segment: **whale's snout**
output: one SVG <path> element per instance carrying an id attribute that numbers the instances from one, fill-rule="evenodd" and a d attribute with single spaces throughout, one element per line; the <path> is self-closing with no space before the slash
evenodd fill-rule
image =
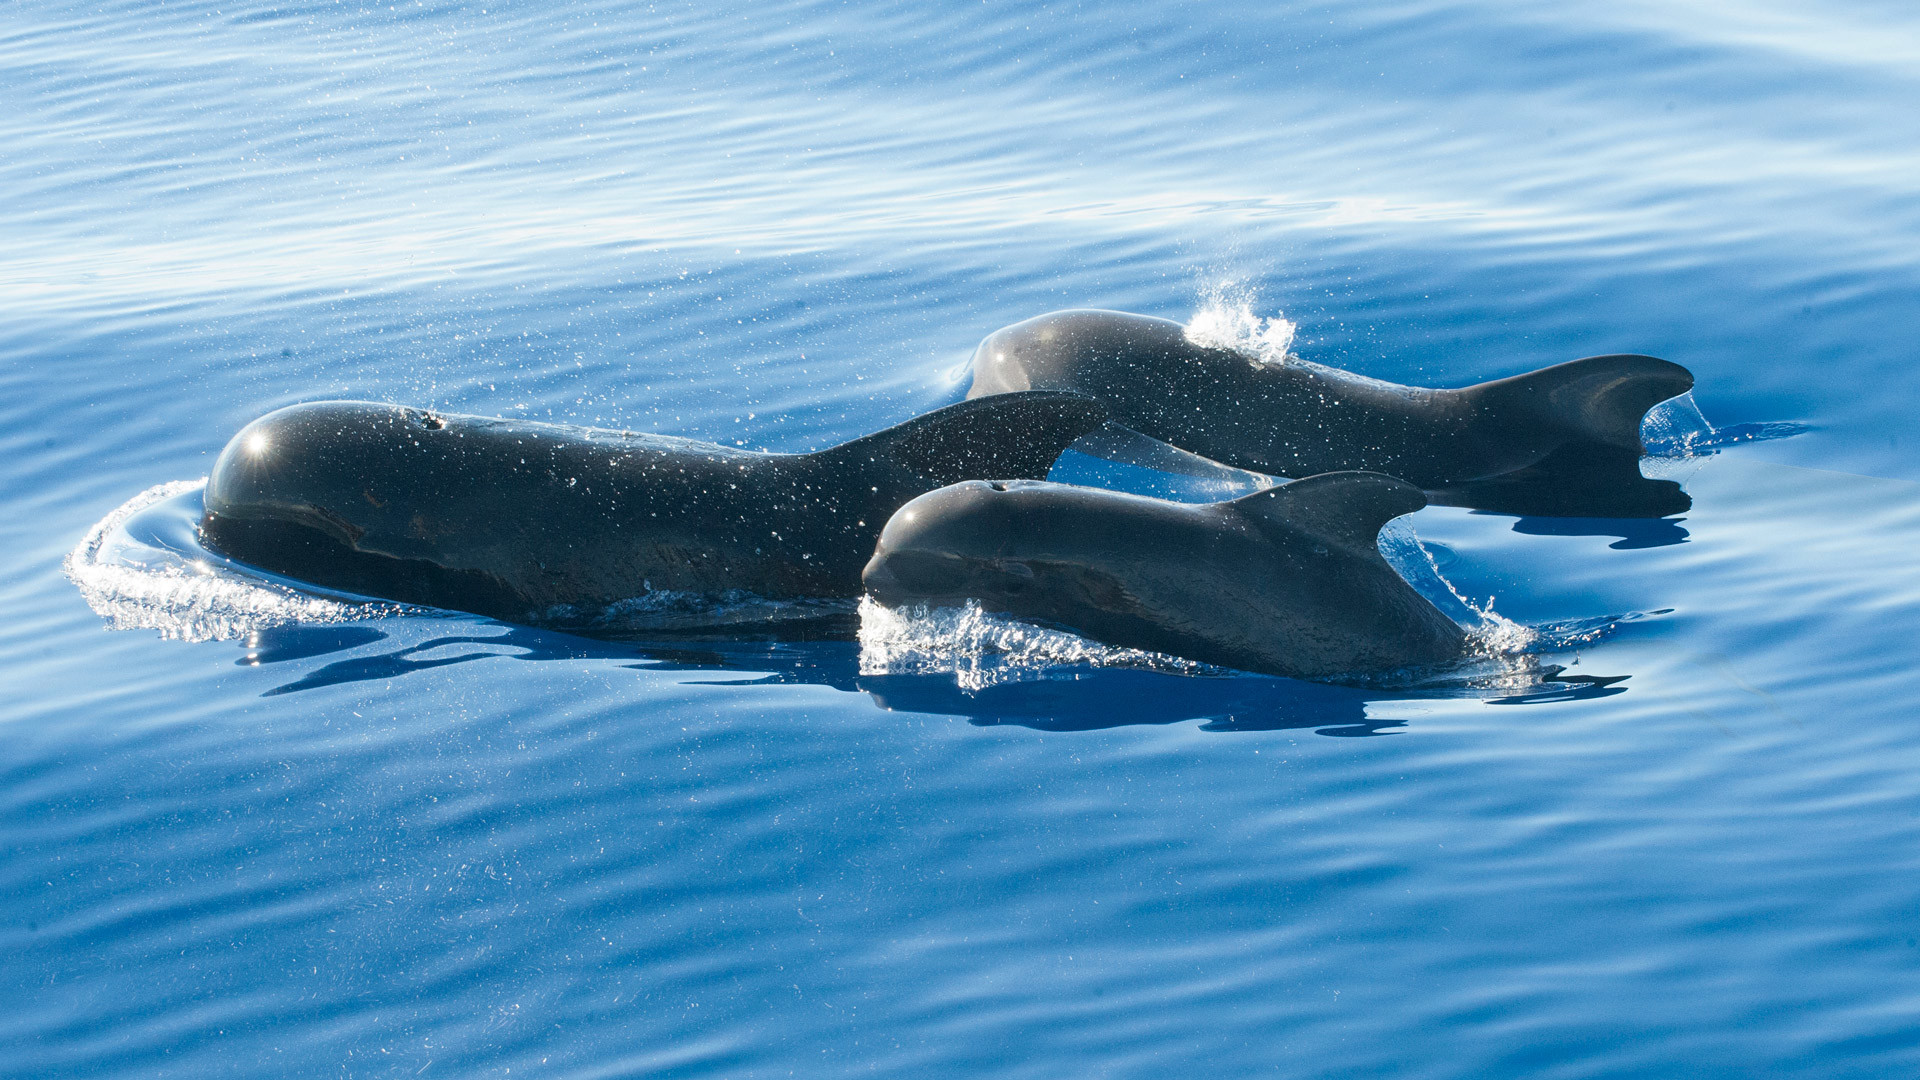
<path id="1" fill-rule="evenodd" d="M 969 594 L 977 576 L 975 563 L 964 558 L 942 553 L 919 551 L 878 552 L 863 570 L 862 583 L 866 591 L 882 603 L 890 605 L 915 602 L 923 603 L 964 598 Z"/>
<path id="2" fill-rule="evenodd" d="M 243 558 L 263 529 L 298 531 L 316 543 L 324 541 L 350 548 L 358 543 L 393 497 L 380 493 L 395 472 L 391 458 L 435 430 L 436 417 L 420 410 L 373 402 L 339 401 L 296 405 L 267 414 L 246 425 L 229 442 L 213 464 L 204 496 L 203 535 L 216 547 Z"/>
<path id="3" fill-rule="evenodd" d="M 889 520 L 861 577 L 865 590 L 884 603 L 951 601 L 979 594 L 982 571 L 1005 553 L 1014 536 L 1013 510 L 1008 495 L 1032 484 L 1028 482 L 971 480 L 926 493 L 902 506 Z"/>

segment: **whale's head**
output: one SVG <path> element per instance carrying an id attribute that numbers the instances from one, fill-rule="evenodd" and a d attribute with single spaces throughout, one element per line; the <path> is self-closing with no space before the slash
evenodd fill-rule
<path id="1" fill-rule="evenodd" d="M 861 577 L 866 591 L 884 605 L 954 606 L 972 599 L 991 610 L 1047 621 L 1069 621 L 1077 615 L 1124 605 L 1109 556 L 1125 545 L 1112 543 L 1107 533 L 1126 524 L 1114 514 L 1086 513 L 1087 489 L 1040 481 L 971 481 L 955 484 L 924 494 L 902 506 L 889 520 Z M 1118 493 L 1100 492 L 1097 496 L 1112 500 Z"/>
<path id="2" fill-rule="evenodd" d="M 971 380 L 968 398 L 1033 389 L 1075 390 L 1102 399 L 1116 378 L 1123 382 L 1143 377 L 1151 380 L 1178 377 L 1181 367 L 1177 358 L 1192 352 L 1182 324 L 1166 319 L 1098 309 L 1072 309 L 1038 316 L 996 331 L 979 343 L 970 362 Z"/>
<path id="3" fill-rule="evenodd" d="M 1012 538 L 1013 516 L 1005 500 L 997 497 L 1019 481 L 973 481 L 947 486 L 909 501 L 891 516 L 861 577 L 866 590 L 883 603 L 946 603 L 1003 590 L 1008 571 L 1005 565 Z"/>
<path id="4" fill-rule="evenodd" d="M 446 421 L 423 410 L 373 402 L 328 401 L 289 406 L 256 419 L 233 437 L 215 461 L 205 494 L 208 521 L 271 520 L 299 524 L 350 547 L 379 530 L 404 508 L 393 504 L 414 493 L 412 481 L 426 444 L 442 432 Z"/>
<path id="5" fill-rule="evenodd" d="M 294 573 L 342 553 L 376 554 L 387 559 L 423 559 L 435 554 L 445 494 L 465 466 L 459 422 L 419 409 L 375 402 L 329 401 L 290 406 L 258 418 L 235 435 L 215 461 L 206 488 L 202 533 L 212 546 L 232 556 L 273 570 Z"/>
<path id="6" fill-rule="evenodd" d="M 239 431 L 216 459 L 205 490 L 201 533 L 210 547 L 243 562 L 325 586 L 408 602 L 433 604 L 512 617 L 529 609 L 525 598 L 484 568 L 485 545 L 498 542 L 499 526 L 474 527 L 499 517 L 499 452 L 484 452 L 491 421 L 375 402 L 329 401 L 290 406 L 259 418 Z"/>

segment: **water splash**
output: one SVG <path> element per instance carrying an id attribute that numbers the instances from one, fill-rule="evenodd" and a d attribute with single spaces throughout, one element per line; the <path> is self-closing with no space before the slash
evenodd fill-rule
<path id="1" fill-rule="evenodd" d="M 1484 603 L 1478 603 L 1461 593 L 1443 574 L 1432 549 L 1420 541 L 1412 526 L 1403 518 L 1388 522 L 1379 534 L 1378 545 L 1382 555 L 1413 587 L 1455 621 L 1468 627 L 1469 654 L 1487 658 L 1520 656 L 1535 650 L 1540 643 L 1538 631 L 1500 615 L 1494 608 L 1495 597 L 1488 597 Z"/>
<path id="2" fill-rule="evenodd" d="M 784 637 L 790 632 L 806 637 L 834 636 L 841 623 L 849 627 L 857 617 L 855 604 L 851 600 L 823 598 L 777 599 L 738 589 L 715 594 L 676 590 L 657 590 L 595 609 L 566 606 L 551 607 L 540 621 L 541 625 L 603 637 L 622 638 L 665 636 L 692 636 L 738 638 Z"/>
<path id="3" fill-rule="evenodd" d="M 1640 434 L 1646 455 L 1653 458 L 1683 460 L 1712 455 L 1729 446 L 1793 437 L 1811 430 L 1810 425 L 1787 421 L 1752 423 L 1717 427 L 1707 420 L 1695 401 L 1692 392 L 1688 392 L 1652 407 L 1643 419 Z"/>
<path id="4" fill-rule="evenodd" d="M 1202 305 L 1185 324 L 1185 338 L 1194 345 L 1238 351 L 1258 365 L 1280 366 L 1299 361 L 1292 351 L 1297 332 L 1296 324 L 1278 313 L 1268 318 L 1254 312 L 1255 295 L 1244 281 L 1229 280 L 1209 284 L 1202 294 Z"/>
<path id="5" fill-rule="evenodd" d="M 1262 677 L 1166 654 L 1100 644 L 1074 634 L 985 612 L 976 600 L 959 607 L 932 608 L 918 605 L 890 608 L 866 596 L 859 602 L 861 675 L 951 674 L 958 688 L 971 695 L 1001 684 L 1070 678 L 1084 668 L 1130 668 L 1177 675 Z M 1460 659 L 1446 665 L 1337 676 L 1322 681 L 1391 692 L 1440 697 L 1506 697 L 1592 681 L 1565 675 L 1565 666 L 1544 659 L 1604 640 L 1623 624 L 1650 617 L 1642 612 L 1528 627 L 1497 615 L 1487 606 L 1483 620 L 1469 631 L 1469 649 Z"/>
<path id="6" fill-rule="evenodd" d="M 198 545 L 193 523 L 197 520 L 204 480 L 165 483 L 145 490 L 98 521 L 66 558 L 63 570 L 95 612 L 114 630 L 153 629 L 164 638 L 190 641 L 237 640 L 262 630 L 294 623 L 339 623 L 396 614 L 410 610 L 394 604 L 314 594 L 240 571 Z"/>
<path id="7" fill-rule="evenodd" d="M 1079 636 L 985 612 L 976 600 L 957 608 L 910 605 L 892 609 L 867 596 L 859 602 L 860 673 L 864 675 L 903 674 L 953 674 L 960 689 L 974 693 L 997 684 L 1042 678 L 1072 667 L 1126 667 L 1181 674 L 1219 673 L 1223 669 L 1170 655 L 1100 644 Z"/>

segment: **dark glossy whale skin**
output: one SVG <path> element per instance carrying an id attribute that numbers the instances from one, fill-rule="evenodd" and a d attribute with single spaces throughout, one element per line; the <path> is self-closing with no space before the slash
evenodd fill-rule
<path id="1" fill-rule="evenodd" d="M 717 594 L 739 589 L 769 598 L 857 596 L 860 570 L 889 514 L 917 494 L 968 477 L 1003 473 L 1042 477 L 1065 446 L 1102 422 L 1102 407 L 1072 394 L 1042 393 L 955 405 L 823 452 L 796 454 L 754 452 L 659 435 L 434 413 L 396 405 L 347 401 L 300 404 L 264 416 L 241 430 L 218 456 L 206 488 L 202 532 L 210 546 L 236 559 L 317 584 L 406 602 L 470 611 L 512 620 L 538 619 L 557 606 L 591 609 L 660 589 Z"/>
<path id="2" fill-rule="evenodd" d="M 1068 310 L 1045 315 L 998 330 L 979 345 L 972 360 L 971 398 L 1032 389 L 1072 390 L 1107 404 L 1115 422 L 1216 461 L 1272 475 L 1299 477 L 1338 470 L 1371 470 L 1399 477 L 1437 494 L 1436 501 L 1478 506 L 1490 501 L 1521 506 L 1516 512 L 1657 516 L 1686 509 L 1688 502 L 1675 484 L 1640 477 L 1640 422 L 1649 407 L 1690 390 L 1694 379 L 1685 368 L 1654 357 L 1630 354 L 1591 357 L 1461 389 L 1432 389 L 1394 384 L 1304 362 L 1261 364 L 1241 353 L 1192 343 L 1181 323 L 1109 310 Z"/>
<path id="3" fill-rule="evenodd" d="M 1267 674 L 1315 677 L 1442 663 L 1461 656 L 1464 631 L 1408 585 L 1378 552 L 1377 533 L 1386 521 L 1426 505 L 1418 488 L 1374 473 L 1344 472 L 1311 477 L 1226 503 L 1182 504 L 1105 490 L 1042 482 L 963 482 L 917 497 L 892 516 L 863 575 L 867 591 L 883 604 L 953 605 L 972 598 L 991 611 L 1068 629 L 1097 640 Z"/>

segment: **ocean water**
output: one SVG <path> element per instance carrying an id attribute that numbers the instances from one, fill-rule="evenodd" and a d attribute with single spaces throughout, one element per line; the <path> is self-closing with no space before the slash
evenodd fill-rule
<path id="1" fill-rule="evenodd" d="M 0 1077 L 779 1076 L 1888 1077 L 1920 1071 L 1920 466 L 1911 419 L 1920 313 L 1920 13 L 1892 2 L 1033 4 L 18 3 L 0 18 L 0 1001 Z M 1653 352 L 1697 373 L 1693 402 L 1662 414 L 1670 453 L 1645 465 L 1686 484 L 1694 509 L 1664 522 L 1522 518 L 1430 507 L 1389 530 L 1388 552 L 1434 597 L 1490 628 L 1485 658 L 1453 680 L 1339 686 L 1254 677 L 1130 654 L 962 613 L 905 624 L 869 610 L 859 641 L 588 637 L 333 597 L 208 563 L 190 528 L 198 481 L 233 430 L 278 405 L 337 396 L 644 430 L 783 451 L 828 446 L 959 398 L 973 344 L 1000 325 L 1075 305 L 1141 311 L 1392 380 L 1455 386 L 1597 352 Z M 1149 480 L 1073 457 L 1062 476 L 1136 486 Z"/>

